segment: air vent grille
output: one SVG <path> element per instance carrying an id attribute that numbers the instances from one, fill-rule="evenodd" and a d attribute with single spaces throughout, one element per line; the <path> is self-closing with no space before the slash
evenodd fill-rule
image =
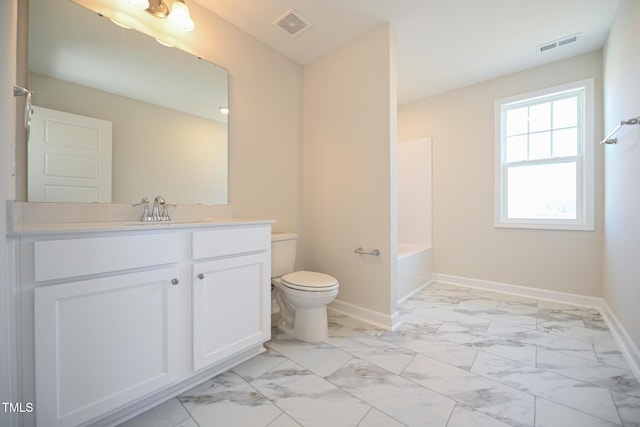
<path id="1" fill-rule="evenodd" d="M 297 37 L 306 31 L 311 28 L 311 24 L 304 16 L 294 9 L 291 9 L 275 20 L 272 24 L 276 25 L 292 37 Z"/>
<path id="2" fill-rule="evenodd" d="M 552 42 L 547 44 L 539 46 L 538 49 L 539 52 L 543 52 L 554 48 L 558 47 L 558 43 L 556 42 Z"/>
<path id="3" fill-rule="evenodd" d="M 544 52 L 560 47 L 566 46 L 574 43 L 580 38 L 581 34 L 580 33 L 565 37 L 561 39 L 553 41 L 537 46 L 537 51 L 540 53 Z"/>

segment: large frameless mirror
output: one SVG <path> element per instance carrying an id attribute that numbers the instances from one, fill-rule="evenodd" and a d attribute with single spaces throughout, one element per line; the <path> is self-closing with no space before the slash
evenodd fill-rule
<path id="1" fill-rule="evenodd" d="M 228 204 L 228 155 L 227 116 L 219 110 L 228 106 L 228 74 L 225 69 L 177 49 L 164 46 L 144 34 L 117 26 L 111 20 L 68 0 L 29 0 L 29 88 L 33 93 L 34 113 L 28 151 L 28 201 L 94 202 L 129 203 L 138 201 L 144 196 L 162 194 L 168 203 L 200 204 Z M 105 177 L 111 184 L 108 190 L 93 189 L 92 179 Z M 101 191 L 110 193 L 108 198 L 94 199 Z M 107 150 L 111 158 L 107 161 L 100 157 Z M 110 143 L 102 138 L 110 132 Z M 111 127 L 106 131 L 98 125 Z"/>

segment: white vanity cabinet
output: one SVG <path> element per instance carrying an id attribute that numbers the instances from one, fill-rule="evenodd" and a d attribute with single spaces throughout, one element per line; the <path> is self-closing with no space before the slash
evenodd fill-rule
<path id="1" fill-rule="evenodd" d="M 244 229 L 242 230 L 216 230 L 197 232 L 193 234 L 193 259 L 198 260 L 211 259 L 206 261 L 195 262 L 193 268 L 193 365 L 196 370 L 204 368 L 245 348 L 266 341 L 270 336 L 270 229 Z M 248 255 L 228 257 L 234 253 L 243 253 Z"/>
<path id="2" fill-rule="evenodd" d="M 22 402 L 34 402 L 35 417 L 24 416 L 23 426 L 59 426 L 114 425 L 187 389 L 263 351 L 262 344 L 270 338 L 270 222 L 199 226 L 167 226 L 126 231 L 16 236 L 16 290 L 21 302 L 20 306 Z"/>
<path id="3" fill-rule="evenodd" d="M 171 283 L 178 276 L 176 267 L 141 272 L 35 288 L 35 364 L 37 425 L 78 425 L 178 380 L 178 300 L 177 287 Z"/>

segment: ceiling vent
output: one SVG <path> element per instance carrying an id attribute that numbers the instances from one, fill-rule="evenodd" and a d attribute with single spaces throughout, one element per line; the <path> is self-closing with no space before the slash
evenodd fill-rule
<path id="1" fill-rule="evenodd" d="M 312 27 L 311 23 L 302 15 L 298 11 L 291 9 L 285 13 L 274 21 L 273 24 L 276 25 L 292 37 L 297 37 Z"/>
<path id="2" fill-rule="evenodd" d="M 542 53 L 553 49 L 575 43 L 580 37 L 582 33 L 578 33 L 573 35 L 565 37 L 561 39 L 553 41 L 537 46 L 538 53 Z"/>

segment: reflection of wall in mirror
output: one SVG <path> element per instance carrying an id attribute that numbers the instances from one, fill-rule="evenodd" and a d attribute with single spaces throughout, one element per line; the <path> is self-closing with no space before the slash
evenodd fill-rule
<path id="1" fill-rule="evenodd" d="M 227 204 L 227 128 L 225 123 L 210 121 L 175 111 L 37 74 L 30 72 L 29 81 L 30 87 L 35 93 L 34 102 L 45 107 L 100 118 L 113 121 L 113 203 L 137 202 L 144 196 L 153 197 L 159 193 L 170 203 L 184 203 Z"/>

